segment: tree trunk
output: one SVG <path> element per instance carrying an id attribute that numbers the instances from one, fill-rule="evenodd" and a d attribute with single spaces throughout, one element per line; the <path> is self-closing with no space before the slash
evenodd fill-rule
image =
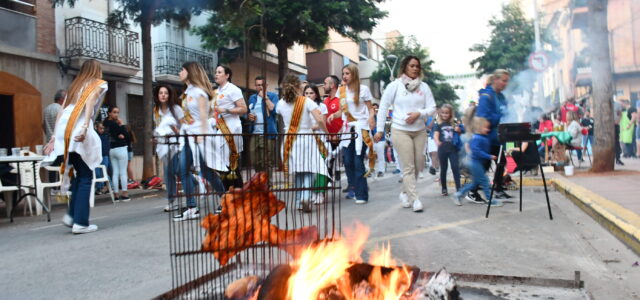
<path id="1" fill-rule="evenodd" d="M 593 146 L 594 156 L 592 172 L 605 172 L 614 170 L 615 154 L 615 143 L 620 142 L 615 140 L 613 112 L 613 82 L 609 43 L 609 36 L 607 20 L 607 0 L 588 0 L 589 12 L 589 44 L 591 56 L 592 82 L 592 94 L 594 102 L 594 111 L 595 127 L 594 125 L 595 142 Z"/>
<path id="2" fill-rule="evenodd" d="M 152 118 L 153 102 L 153 98 L 152 84 L 153 80 L 152 67 L 152 42 L 151 37 L 152 15 L 154 12 L 152 5 L 143 5 L 141 12 L 141 29 L 142 51 L 143 91 L 143 112 L 144 126 L 143 139 L 144 143 L 143 162 L 143 173 L 142 178 L 143 180 L 154 175 L 153 150 L 152 140 L 153 122 Z"/>
<path id="3" fill-rule="evenodd" d="M 288 72 L 288 47 L 286 44 L 282 43 L 277 43 L 276 45 L 278 52 L 278 85 L 280 86 L 281 84 Z"/>

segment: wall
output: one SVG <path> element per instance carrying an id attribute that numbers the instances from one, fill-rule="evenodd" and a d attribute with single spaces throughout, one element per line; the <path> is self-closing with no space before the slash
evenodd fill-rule
<path id="1" fill-rule="evenodd" d="M 345 37 L 334 31 L 330 29 L 329 34 L 329 42 L 325 45 L 325 49 L 332 49 L 341 54 L 347 57 L 351 60 L 357 63 L 360 61 L 359 56 L 359 45 L 355 42 L 349 38 Z"/>

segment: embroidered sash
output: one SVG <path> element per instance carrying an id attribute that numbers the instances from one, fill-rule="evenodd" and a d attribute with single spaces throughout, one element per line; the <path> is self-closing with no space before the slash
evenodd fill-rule
<path id="1" fill-rule="evenodd" d="M 225 119 L 214 109 L 214 117 L 216 120 L 216 127 L 221 131 L 230 151 L 229 158 L 229 166 L 230 172 L 224 176 L 226 179 L 233 180 L 237 179 L 237 175 L 236 172 L 238 165 L 239 156 L 235 142 L 234 136 L 232 134 L 226 123 Z M 217 107 L 217 103 L 218 97 L 217 92 L 214 91 L 214 107 Z M 221 94 L 219 97 L 221 98 L 225 96 Z"/>
<path id="2" fill-rule="evenodd" d="M 306 98 L 303 96 L 298 96 L 294 105 L 292 116 L 284 143 L 283 160 L 283 169 L 285 174 L 289 174 L 289 160 L 290 152 L 296 138 L 296 133 L 298 132 L 300 123 L 302 116 L 302 112 L 305 105 Z"/>
<path id="3" fill-rule="evenodd" d="M 68 163 L 68 151 L 72 134 L 75 127 L 76 123 L 80 117 L 84 109 L 89 98 L 105 81 L 101 80 L 95 80 L 86 86 L 74 107 L 72 111 L 66 126 L 64 134 L 64 148 L 63 161 L 61 165 L 60 172 L 63 176 L 65 176 L 67 161 Z M 97 103 L 96 103 L 96 105 L 102 105 Z"/>
<path id="4" fill-rule="evenodd" d="M 184 93 L 181 97 L 181 105 L 184 113 L 184 117 L 182 121 L 185 124 L 192 125 L 195 121 L 191 115 L 188 109 L 187 104 L 188 101 L 186 101 L 187 99 L 186 93 Z"/>
<path id="5" fill-rule="evenodd" d="M 340 97 L 340 103 L 342 112 L 346 115 L 347 119 L 347 122 L 352 122 L 356 121 L 355 117 L 348 111 L 347 97 L 346 92 L 346 86 L 342 85 L 339 89 Z"/>
<path id="6" fill-rule="evenodd" d="M 368 177 L 369 175 L 374 173 L 375 169 L 375 164 L 377 157 L 377 155 L 373 149 L 373 141 L 368 130 L 366 129 L 362 129 L 361 134 L 364 142 L 369 149 L 368 160 L 369 158 L 369 171 L 365 172 L 364 177 Z M 345 114 L 347 118 L 347 122 L 353 122 L 357 121 L 353 116 L 348 110 L 346 91 L 346 86 L 342 85 L 339 90 L 340 94 L 341 111 Z"/>

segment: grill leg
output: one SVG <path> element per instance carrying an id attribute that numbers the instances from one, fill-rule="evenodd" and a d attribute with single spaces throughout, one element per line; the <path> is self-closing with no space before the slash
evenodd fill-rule
<path id="1" fill-rule="evenodd" d="M 547 203 L 550 220 L 553 220 L 550 204 L 547 187 L 546 180 L 543 169 L 542 165 L 540 165 L 540 170 L 543 181 L 544 188 L 545 192 L 546 200 Z"/>
<path id="2" fill-rule="evenodd" d="M 494 176 L 494 178 L 490 193 L 490 199 L 487 199 L 488 203 L 487 204 L 487 209 L 486 213 L 485 218 L 488 218 L 490 211 L 491 206 L 491 202 L 493 198 L 494 191 L 496 187 L 497 182 L 496 180 L 496 176 Z M 502 157 L 503 149 L 503 145 L 500 146 L 500 151 L 499 151 L 497 163 L 500 163 Z M 498 169 L 496 166 L 496 170 Z"/>

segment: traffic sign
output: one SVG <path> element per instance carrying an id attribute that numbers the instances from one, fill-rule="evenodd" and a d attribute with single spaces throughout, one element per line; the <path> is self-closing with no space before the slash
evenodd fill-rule
<path id="1" fill-rule="evenodd" d="M 538 72 L 542 72 L 548 68 L 549 64 L 549 58 L 547 54 L 542 51 L 538 51 L 533 53 L 529 56 L 529 64 L 530 68 Z"/>

